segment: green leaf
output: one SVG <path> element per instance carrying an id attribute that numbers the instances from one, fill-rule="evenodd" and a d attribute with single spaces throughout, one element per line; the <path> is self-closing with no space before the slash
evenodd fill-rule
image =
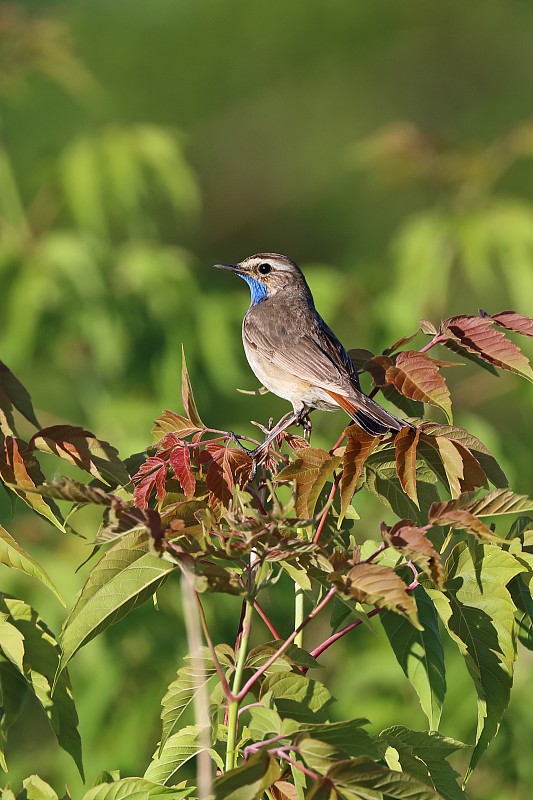
<path id="1" fill-rule="evenodd" d="M 421 706 L 428 719 L 430 730 L 438 730 L 446 689 L 446 684 L 444 654 L 435 607 L 422 587 L 418 586 L 413 593 L 418 609 L 418 616 L 423 630 L 417 630 L 402 616 L 388 611 L 380 615 L 380 619 L 397 661 L 419 697 Z"/>
<path id="2" fill-rule="evenodd" d="M 273 663 L 281 662 L 283 669 L 288 670 L 295 666 L 304 667 L 307 669 L 319 667 L 319 663 L 305 650 L 293 644 Z M 248 655 L 246 660 L 245 667 L 249 669 L 257 669 L 275 653 L 279 649 L 280 641 L 272 641 L 258 646 L 252 649 Z"/>
<path id="3" fill-rule="evenodd" d="M 22 781 L 23 791 L 18 797 L 24 800 L 58 800 L 58 796 L 54 790 L 44 781 L 38 775 L 32 775 Z"/>
<path id="4" fill-rule="evenodd" d="M 266 700 L 266 695 L 282 718 L 288 717 L 299 722 L 325 722 L 327 709 L 333 700 L 331 694 L 323 684 L 304 675 L 297 673 L 277 672 L 267 677 L 261 686 L 261 697 Z"/>
<path id="5" fill-rule="evenodd" d="M 441 436 L 451 440 L 457 441 L 469 450 L 478 462 L 489 480 L 497 487 L 504 488 L 508 486 L 508 482 L 506 477 L 495 458 L 479 439 L 465 430 L 455 426 L 432 423 L 423 423 L 422 427 L 423 433 L 429 436 Z"/>
<path id="6" fill-rule="evenodd" d="M 152 798 L 164 798 L 164 800 L 179 800 L 196 795 L 196 791 L 190 788 L 182 789 L 164 786 L 142 778 L 124 778 L 111 783 L 106 782 L 91 788 L 82 796 L 81 800 L 124 800 L 124 798 L 131 798 L 131 800 L 152 800 Z"/>
<path id="7" fill-rule="evenodd" d="M 4 656 L 18 668 L 22 674 L 24 670 L 23 664 L 24 656 L 24 636 L 14 624 L 10 621 L 11 617 L 10 612 L 0 611 L 0 651 L 3 652 Z"/>
<path id="8" fill-rule="evenodd" d="M 358 758 L 336 763 L 326 772 L 326 778 L 339 790 L 348 790 L 347 794 L 342 793 L 340 796 L 351 800 L 359 797 L 365 800 L 385 797 L 389 800 L 393 798 L 399 800 L 443 800 L 436 792 L 415 778 L 405 773 L 386 768 L 366 758 Z"/>
<path id="9" fill-rule="evenodd" d="M 23 385 L 2 361 L 0 361 L 0 388 L 4 395 L 17 410 L 31 423 L 37 428 L 41 427 L 34 411 L 30 395 Z"/>
<path id="10" fill-rule="evenodd" d="M 420 508 L 411 500 L 403 490 L 396 473 L 396 463 L 394 457 L 390 458 L 390 451 L 382 450 L 371 455 L 366 461 L 364 485 L 371 493 L 375 495 L 401 519 L 413 519 L 423 526 L 427 521 L 427 511 L 432 503 L 440 500 L 439 495 L 434 483 L 436 479 L 431 471 L 422 463 L 425 473 L 417 464 L 417 495 Z"/>
<path id="11" fill-rule="evenodd" d="M 281 770 L 275 759 L 270 756 L 266 750 L 262 750 L 251 757 L 241 766 L 227 772 L 214 781 L 214 800 L 258 800 L 263 796 L 263 792 L 281 777 Z"/>
<path id="12" fill-rule="evenodd" d="M 165 783 L 176 776 L 181 767 L 201 752 L 202 747 L 199 741 L 199 730 L 197 725 L 186 726 L 179 731 L 169 736 L 162 747 L 157 749 L 143 777 L 156 783 Z M 214 750 L 210 749 L 209 753 L 215 761 L 218 768 L 223 769 L 223 763 L 218 755 Z"/>
<path id="13" fill-rule="evenodd" d="M 162 439 L 169 433 L 173 433 L 180 439 L 184 438 L 203 429 L 203 426 L 194 425 L 190 420 L 175 412 L 170 410 L 165 410 L 162 415 L 156 418 L 152 430 L 152 434 L 154 438 L 154 442 L 158 442 Z"/>
<path id="14" fill-rule="evenodd" d="M 413 526 L 409 520 L 400 520 L 391 528 L 383 522 L 381 526 L 383 540 L 405 558 L 409 558 L 426 572 L 437 585 L 441 588 L 443 573 L 439 554 L 428 537 L 426 529 Z"/>
<path id="15" fill-rule="evenodd" d="M 92 433 L 80 427 L 65 425 L 56 425 L 39 430 L 29 442 L 29 448 L 56 455 L 90 474 L 95 478 L 113 486 L 122 486 L 130 482 L 130 476 L 125 466 L 118 456 L 118 451 L 107 442 L 96 438 Z"/>
<path id="16" fill-rule="evenodd" d="M 0 563 L 12 568 L 19 570 L 39 580 L 52 591 L 64 606 L 65 602 L 47 574 L 39 564 L 20 547 L 13 537 L 0 525 Z"/>
<path id="17" fill-rule="evenodd" d="M 384 756 L 392 769 L 398 764 L 402 771 L 418 779 L 433 789 L 445 800 L 464 800 L 466 795 L 457 783 L 458 775 L 447 760 L 449 756 L 466 745 L 432 731 L 428 732 L 413 731 L 401 726 L 395 726 L 384 731 L 380 735 Z"/>
<path id="18" fill-rule="evenodd" d="M 12 663 L 0 654 L 0 705 L 1 709 L 0 722 L 0 768 L 7 772 L 8 768 L 5 757 L 5 745 L 7 741 L 9 729 L 17 719 L 19 715 L 28 691 L 26 682 L 20 670 Z"/>
<path id="19" fill-rule="evenodd" d="M 200 417 L 196 405 L 188 373 L 184 350 L 182 346 L 182 387 L 181 385 L 182 400 L 185 411 L 189 420 L 200 429 L 204 429 L 206 427 Z"/>
<path id="20" fill-rule="evenodd" d="M 176 726 L 184 713 L 193 701 L 195 696 L 210 680 L 216 673 L 208 648 L 202 648 L 203 663 L 201 671 L 195 659 L 187 658 L 187 663 L 178 670 L 177 677 L 169 686 L 161 702 L 162 735 L 160 749 L 165 745 L 167 738 L 176 732 Z M 217 645 L 216 650 L 220 663 L 224 666 L 230 666 L 230 661 L 223 649 Z"/>
<path id="21" fill-rule="evenodd" d="M 368 720 L 361 718 L 344 721 L 313 725 L 305 724 L 299 726 L 298 736 L 303 735 L 308 736 L 325 743 L 348 756 L 366 756 L 379 759 L 380 755 L 379 750 L 372 736 L 362 727 L 369 724 Z"/>
<path id="22" fill-rule="evenodd" d="M 112 624 L 122 618 L 133 609 L 151 597 L 171 571 L 176 569 L 175 565 L 149 552 L 148 538 L 145 532 L 134 532 L 123 536 L 112 548 L 108 550 L 91 572 L 74 607 L 70 613 L 63 627 L 62 636 L 63 655 L 61 661 L 62 670 L 78 649 Z"/>
<path id="23" fill-rule="evenodd" d="M 490 516 L 519 513 L 533 510 L 533 501 L 525 495 L 517 494 L 505 489 L 495 489 L 478 499 L 463 507 L 476 516 Z"/>
<path id="24" fill-rule="evenodd" d="M 24 638 L 24 651 L 23 668 L 20 673 L 25 679 L 29 689 L 35 696 L 46 714 L 60 746 L 71 755 L 83 778 L 83 770 L 81 756 L 81 742 L 77 728 L 78 720 L 67 672 L 63 672 L 58 679 L 54 681 L 58 668 L 61 652 L 55 637 L 32 608 L 25 603 L 12 597 L 4 596 L 0 600 L 0 611 L 19 632 Z"/>
<path id="25" fill-rule="evenodd" d="M 296 514 L 301 518 L 307 519 L 312 516 L 320 493 L 329 477 L 341 461 L 341 456 L 331 456 L 327 451 L 310 447 L 298 451 L 298 457 L 278 474 L 277 481 L 296 480 L 297 487 Z"/>
<path id="26" fill-rule="evenodd" d="M 497 547 L 472 542 L 470 548 L 461 543 L 453 549 L 446 566 L 447 576 L 447 593 L 428 588 L 427 592 L 449 634 L 457 645 L 464 658 L 475 687 L 478 699 L 478 723 L 476 741 L 467 777 L 472 771 L 498 730 L 501 719 L 509 701 L 516 652 L 515 607 L 506 585 L 524 569 L 513 556 Z"/>

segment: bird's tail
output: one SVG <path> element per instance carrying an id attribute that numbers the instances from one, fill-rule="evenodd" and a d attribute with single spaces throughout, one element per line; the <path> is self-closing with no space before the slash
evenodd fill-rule
<path id="1" fill-rule="evenodd" d="M 361 393 L 354 399 L 326 390 L 335 402 L 364 430 L 371 435 L 376 436 L 391 432 L 397 432 L 406 427 L 414 427 L 410 422 L 398 418 L 383 408 L 371 398 Z"/>

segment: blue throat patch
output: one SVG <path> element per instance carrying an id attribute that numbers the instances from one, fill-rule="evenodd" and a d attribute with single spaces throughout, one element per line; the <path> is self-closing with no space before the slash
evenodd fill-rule
<path id="1" fill-rule="evenodd" d="M 251 295 L 251 305 L 254 306 L 266 299 L 268 295 L 267 288 L 265 285 L 255 278 L 249 275 L 239 273 L 240 277 L 244 279 L 250 287 Z"/>

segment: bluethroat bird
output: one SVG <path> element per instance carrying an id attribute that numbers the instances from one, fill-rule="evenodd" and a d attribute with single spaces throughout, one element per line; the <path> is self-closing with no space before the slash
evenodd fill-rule
<path id="1" fill-rule="evenodd" d="M 310 289 L 299 267 L 286 256 L 272 253 L 261 253 L 249 257 L 236 264 L 217 264 L 216 267 L 234 272 L 246 281 L 251 290 L 251 304 L 244 317 L 242 329 L 243 344 L 248 362 L 259 381 L 271 392 L 291 402 L 294 412 L 285 415 L 252 454 L 255 458 L 265 451 L 271 441 L 290 425 L 298 423 L 310 430 L 308 413 L 315 408 L 328 411 L 343 409 L 363 430 L 374 436 L 399 431 L 406 426 L 412 427 L 409 422 L 399 419 L 362 392 L 355 366 L 343 346 L 316 310 Z"/>

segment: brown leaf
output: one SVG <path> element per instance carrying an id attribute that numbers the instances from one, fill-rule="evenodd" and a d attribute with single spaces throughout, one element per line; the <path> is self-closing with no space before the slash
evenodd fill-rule
<path id="1" fill-rule="evenodd" d="M 396 472 L 401 485 L 404 491 L 419 509 L 419 504 L 417 492 L 416 471 L 417 446 L 420 435 L 420 428 L 415 429 L 404 427 L 396 436 L 394 441 L 396 456 Z"/>
<path id="2" fill-rule="evenodd" d="M 207 442 L 205 449 L 200 455 L 200 461 L 209 465 L 207 470 L 206 481 L 207 487 L 211 493 L 211 504 L 221 501 L 227 507 L 232 500 L 235 483 L 242 487 L 248 483 L 253 461 L 251 457 L 238 448 L 232 448 L 217 442 Z"/>
<path id="3" fill-rule="evenodd" d="M 50 521 L 61 530 L 65 531 L 61 515 L 58 508 L 53 502 L 49 503 L 34 490 L 44 483 L 44 477 L 37 460 L 31 453 L 20 453 L 19 443 L 26 450 L 26 443 L 11 436 L 6 436 L 3 445 L 3 452 L 0 456 L 0 476 L 6 485 L 30 507 Z"/>
<path id="4" fill-rule="evenodd" d="M 16 436 L 16 431 L 13 413 L 13 406 L 9 398 L 0 384 L 0 444 L 3 440 L 4 436 Z"/>
<path id="5" fill-rule="evenodd" d="M 507 489 L 495 489 L 478 499 L 473 501 L 466 506 L 471 513 L 480 516 L 489 516 L 513 513 L 529 512 L 533 510 L 533 501 L 527 495 L 517 494 Z"/>
<path id="6" fill-rule="evenodd" d="M 528 336 L 533 337 L 533 319 L 519 314 L 513 311 L 505 311 L 492 315 L 491 317 L 497 324 L 509 330 L 515 331 Z"/>
<path id="7" fill-rule="evenodd" d="M 182 346 L 182 384 L 181 389 L 183 406 L 188 417 L 193 424 L 202 429 L 206 427 L 202 421 L 197 410 L 188 373 L 184 351 Z"/>
<path id="8" fill-rule="evenodd" d="M 422 629 L 418 621 L 416 604 L 413 597 L 408 593 L 406 585 L 393 569 L 387 566 L 379 564 L 362 562 L 351 569 L 343 579 L 342 589 L 358 602 L 363 602 L 392 610 L 406 616 L 415 627 Z"/>
<path id="9" fill-rule="evenodd" d="M 393 384 L 400 393 L 411 399 L 431 404 L 441 408 L 445 413 L 448 419 L 451 420 L 451 400 L 449 390 L 445 381 L 439 371 L 440 362 L 434 360 L 425 354 L 415 351 L 404 351 L 398 354 L 394 365 L 389 367 L 386 372 L 386 381 Z"/>
<path id="10" fill-rule="evenodd" d="M 376 355 L 367 361 L 364 367 L 365 371 L 371 374 L 375 386 L 383 386 L 388 382 L 386 376 L 387 370 L 393 366 L 393 361 L 388 355 Z"/>
<path id="11" fill-rule="evenodd" d="M 401 520 L 391 528 L 382 523 L 381 530 L 384 541 L 405 557 L 410 559 L 428 573 L 436 585 L 441 587 L 443 578 L 443 571 L 439 555 L 427 535 L 427 531 L 415 525 L 409 520 Z"/>
<path id="12" fill-rule="evenodd" d="M 117 450 L 107 442 L 96 438 L 92 433 L 80 427 L 65 425 L 55 425 L 40 430 L 33 436 L 29 443 L 30 448 L 53 454 L 75 465 L 79 468 L 105 483 L 115 485 L 125 485 L 130 482 L 130 476 L 124 464 L 119 458 Z"/>
<path id="13" fill-rule="evenodd" d="M 163 438 L 166 434 L 171 433 L 175 434 L 180 440 L 203 429 L 203 427 L 198 427 L 185 417 L 171 410 L 165 410 L 162 415 L 157 418 L 152 429 L 152 433 L 155 443 Z"/>
<path id="14" fill-rule="evenodd" d="M 339 464 L 342 459 L 338 456 L 331 456 L 328 452 L 318 448 L 309 447 L 298 451 L 298 456 L 296 460 L 284 468 L 277 476 L 277 481 L 290 480 L 296 480 L 297 487 L 296 514 L 302 518 L 312 517 L 318 497 L 328 478 Z"/>
<path id="15" fill-rule="evenodd" d="M 339 526 L 350 504 L 360 477 L 367 457 L 373 452 L 380 440 L 379 437 L 373 437 L 355 425 L 349 425 L 344 432 L 347 438 L 343 459 L 342 474 L 340 485 L 340 501 Z"/>
<path id="16" fill-rule="evenodd" d="M 454 445 L 460 453 L 463 463 L 463 476 L 460 480 L 460 484 L 461 492 L 467 492 L 479 488 L 489 488 L 488 479 L 479 461 L 467 447 L 458 441 L 453 441 Z"/>
<path id="17" fill-rule="evenodd" d="M 196 484 L 195 477 L 191 470 L 190 461 L 190 452 L 188 446 L 176 446 L 171 452 L 169 456 L 169 462 L 184 492 L 187 497 L 193 497 L 195 492 Z"/>
<path id="18" fill-rule="evenodd" d="M 387 356 L 395 352 L 398 348 L 407 343 L 413 340 L 421 331 L 420 326 L 413 334 L 402 337 L 393 343 L 390 347 L 386 348 L 383 354 Z"/>
<path id="19" fill-rule="evenodd" d="M 272 794 L 274 800 L 298 800 L 298 791 L 294 785 L 284 780 L 274 782 L 269 790 Z"/>
<path id="20" fill-rule="evenodd" d="M 518 347 L 512 342 L 499 330 L 493 328 L 493 319 L 485 317 L 457 316 L 445 321 L 442 328 L 442 332 L 458 342 L 461 346 L 494 366 L 511 371 L 524 377 L 533 382 L 533 371 L 528 360 Z"/>
<path id="21" fill-rule="evenodd" d="M 433 336 L 437 335 L 437 329 L 431 321 L 424 319 L 419 320 L 420 330 L 424 333 Z"/>
<path id="22" fill-rule="evenodd" d="M 491 529 L 470 511 L 465 507 L 465 498 L 468 496 L 463 495 L 458 498 L 444 503 L 433 503 L 430 509 L 428 519 L 431 524 L 435 524 L 441 526 L 450 526 L 454 529 L 461 530 L 471 533 L 477 538 L 485 542 L 490 541 L 497 542 L 501 541 L 499 537 L 495 536 Z"/>
<path id="23" fill-rule="evenodd" d="M 501 468 L 495 458 L 481 441 L 476 437 L 464 429 L 455 426 L 445 425 L 434 423 L 425 423 L 421 426 L 423 434 L 430 437 L 441 436 L 457 442 L 467 448 L 479 463 L 487 478 L 497 487 L 507 487 L 508 483 L 507 479 Z"/>

